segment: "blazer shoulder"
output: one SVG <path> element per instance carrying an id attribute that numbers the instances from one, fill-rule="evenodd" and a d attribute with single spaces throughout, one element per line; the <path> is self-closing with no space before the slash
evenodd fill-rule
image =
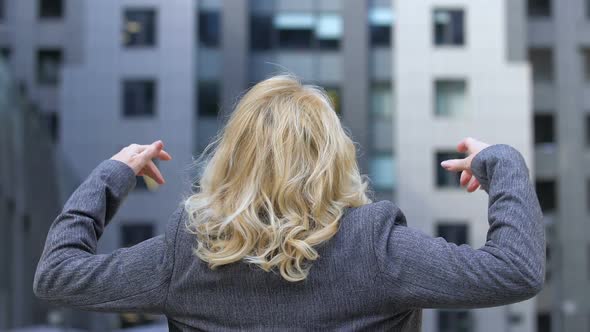
<path id="1" fill-rule="evenodd" d="M 382 200 L 374 202 L 355 208 L 351 214 L 358 218 L 365 219 L 370 222 L 377 222 L 381 220 L 390 220 L 400 225 L 406 226 L 407 224 L 405 217 L 398 205 L 393 202 L 389 200 Z"/>

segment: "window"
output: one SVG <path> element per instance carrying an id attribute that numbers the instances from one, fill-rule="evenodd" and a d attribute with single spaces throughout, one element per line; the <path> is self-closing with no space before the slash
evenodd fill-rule
<path id="1" fill-rule="evenodd" d="M 533 81 L 537 82 L 548 81 L 553 81 L 553 54 L 552 49 L 548 48 L 533 48 L 529 50 L 529 60 L 532 66 L 533 74 Z"/>
<path id="2" fill-rule="evenodd" d="M 63 15 L 63 0 L 39 0 L 39 18 L 61 18 Z"/>
<path id="3" fill-rule="evenodd" d="M 554 116 L 551 114 L 535 114 L 534 119 L 534 140 L 535 144 L 553 143 L 555 142 L 554 125 Z"/>
<path id="4" fill-rule="evenodd" d="M 59 120 L 58 113 L 54 111 L 49 111 L 51 112 L 43 112 L 42 115 L 42 121 L 43 121 L 46 128 L 54 143 L 58 141 L 59 137 Z"/>
<path id="5" fill-rule="evenodd" d="M 391 46 L 391 42 L 393 17 L 393 11 L 391 7 L 384 7 L 382 8 L 371 8 L 369 11 L 369 24 L 370 42 L 372 46 L 382 46 L 387 47 Z"/>
<path id="6" fill-rule="evenodd" d="M 339 49 L 340 45 L 340 40 L 342 36 L 343 30 L 342 23 L 342 19 L 340 15 L 334 14 L 320 14 L 317 19 L 317 24 L 315 30 L 315 37 L 317 40 L 317 48 L 325 50 L 335 50 Z"/>
<path id="7" fill-rule="evenodd" d="M 553 180 L 537 180 L 535 185 L 539 203 L 543 212 L 553 212 L 557 208 L 556 195 L 556 182 Z"/>
<path id="8" fill-rule="evenodd" d="M 133 246 L 154 236 L 154 228 L 152 224 L 125 224 L 121 226 L 121 245 L 124 247 L 129 247 Z"/>
<path id="9" fill-rule="evenodd" d="M 0 20 L 3 20 L 5 17 L 5 0 L 0 0 Z"/>
<path id="10" fill-rule="evenodd" d="M 537 316 L 537 331 L 540 332 L 550 332 L 551 330 L 551 316 L 550 312 L 545 312 L 543 313 L 538 313 Z"/>
<path id="11" fill-rule="evenodd" d="M 371 159 L 370 164 L 370 177 L 372 181 L 373 185 L 376 190 L 393 191 L 395 184 L 395 165 L 393 155 L 390 153 L 381 153 Z"/>
<path id="12" fill-rule="evenodd" d="M 474 331 L 474 326 L 473 319 L 470 312 L 466 310 L 438 310 L 438 332 L 469 332 Z"/>
<path id="13" fill-rule="evenodd" d="M 279 47 L 289 49 L 309 49 L 312 47 L 314 30 L 315 30 L 315 17 L 310 13 L 286 13 L 282 14 L 277 14 L 274 18 L 274 27 L 278 33 L 278 39 Z"/>
<path id="14" fill-rule="evenodd" d="M 465 41 L 464 22 L 464 14 L 463 10 L 436 9 L 433 14 L 434 24 L 434 44 L 438 46 L 447 45 L 456 46 L 463 45 Z"/>
<path id="15" fill-rule="evenodd" d="M 251 49 L 256 50 L 268 50 L 272 48 L 273 42 L 273 18 L 269 15 L 260 15 L 256 14 L 251 16 L 250 21 L 250 45 Z"/>
<path id="16" fill-rule="evenodd" d="M 144 116 L 154 116 L 156 109 L 156 84 L 154 80 L 144 79 L 129 79 L 122 82 L 123 88 L 123 115 L 127 117 Z"/>
<path id="17" fill-rule="evenodd" d="M 449 117 L 462 117 L 466 112 L 466 95 L 467 85 L 465 80 L 447 79 L 440 79 L 435 81 L 435 115 Z"/>
<path id="18" fill-rule="evenodd" d="M 37 80 L 39 84 L 46 85 L 55 85 L 59 83 L 59 78 L 60 70 L 62 59 L 62 51 L 57 49 L 43 49 L 38 51 L 37 64 Z"/>
<path id="19" fill-rule="evenodd" d="M 282 12 L 273 16 L 257 15 L 251 15 L 250 22 L 250 30 L 251 38 L 250 45 L 252 49 L 261 50 L 268 50 L 276 47 L 289 50 L 310 50 L 314 49 L 323 50 L 335 50 L 339 49 L 343 31 L 342 16 L 336 13 L 288 12 Z"/>
<path id="20" fill-rule="evenodd" d="M 528 15 L 531 17 L 547 17 L 551 16 L 551 1 L 549 0 L 528 0 Z"/>
<path id="21" fill-rule="evenodd" d="M 339 88 L 337 87 L 326 87 L 325 89 L 328 96 L 332 102 L 334 109 L 337 114 L 341 114 L 341 93 Z"/>
<path id="22" fill-rule="evenodd" d="M 8 62 L 10 61 L 11 51 L 9 48 L 3 47 L 4 48 L 0 48 L 0 56 L 4 62 Z"/>
<path id="23" fill-rule="evenodd" d="M 585 118 L 586 126 L 585 124 L 586 138 L 586 145 L 589 146 L 590 146 L 590 115 L 586 115 Z"/>
<path id="24" fill-rule="evenodd" d="M 442 237 L 448 242 L 454 243 L 458 245 L 464 244 L 468 244 L 468 223 L 452 223 L 442 222 L 437 225 L 437 236 Z"/>
<path id="25" fill-rule="evenodd" d="M 199 21 L 198 26 L 199 30 L 198 35 L 200 44 L 204 46 L 211 47 L 217 47 L 220 45 L 221 33 L 221 16 L 220 12 L 216 11 L 201 11 L 199 14 Z"/>
<path id="26" fill-rule="evenodd" d="M 217 117 L 219 113 L 220 94 L 219 83 L 217 82 L 206 81 L 202 81 L 198 83 L 198 112 L 199 116 L 210 117 Z"/>
<path id="27" fill-rule="evenodd" d="M 124 11 L 123 34 L 123 44 L 127 47 L 148 47 L 155 46 L 156 42 L 156 12 L 152 9 L 129 9 Z"/>
<path id="28" fill-rule="evenodd" d="M 460 172 L 451 172 L 444 169 L 440 164 L 442 161 L 450 159 L 461 159 L 466 157 L 462 154 L 457 152 L 451 151 L 445 151 L 441 152 L 436 152 L 435 165 L 436 186 L 440 188 L 453 188 L 460 187 Z"/>
<path id="29" fill-rule="evenodd" d="M 374 117 L 382 119 L 390 119 L 394 112 L 394 108 L 392 88 L 391 84 L 388 82 L 381 83 L 373 83 L 371 90 L 371 112 Z"/>

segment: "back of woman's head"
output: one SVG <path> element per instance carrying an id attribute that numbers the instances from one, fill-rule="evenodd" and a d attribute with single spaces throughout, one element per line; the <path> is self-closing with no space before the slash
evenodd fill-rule
<path id="1" fill-rule="evenodd" d="M 198 182 L 198 190 L 185 201 L 185 208 L 189 215 L 188 229 L 197 236 L 196 255 L 208 263 L 211 268 L 243 260 L 258 265 L 267 272 L 276 268 L 287 281 L 305 280 L 311 263 L 319 257 L 315 246 L 328 240 L 337 233 L 339 220 L 345 208 L 363 205 L 372 202 L 366 195 L 367 185 L 360 175 L 356 160 L 355 145 L 345 132 L 329 98 L 322 88 L 301 84 L 294 76 L 280 75 L 259 82 L 242 97 L 218 138 L 211 144 L 214 148 Z"/>

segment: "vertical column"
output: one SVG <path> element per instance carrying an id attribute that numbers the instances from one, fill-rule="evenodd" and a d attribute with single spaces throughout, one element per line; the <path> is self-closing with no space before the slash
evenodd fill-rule
<path id="1" fill-rule="evenodd" d="M 557 107 L 556 120 L 558 148 L 558 166 L 557 201 L 558 219 L 557 236 L 561 245 L 558 259 L 562 265 L 558 272 L 554 302 L 558 311 L 553 315 L 557 320 L 556 331 L 581 331 L 588 330 L 588 314 L 583 305 L 587 298 L 587 292 L 580 292 L 588 283 L 585 271 L 579 264 L 585 261 L 587 252 L 584 247 L 587 242 L 585 235 L 588 220 L 585 216 L 585 181 L 583 156 L 580 152 L 585 150 L 584 143 L 584 114 L 580 96 L 580 89 L 584 73 L 577 43 L 578 19 L 585 12 L 581 2 L 553 2 L 554 21 L 556 33 L 554 48 L 555 55 Z"/>
<path id="2" fill-rule="evenodd" d="M 369 138 L 368 127 L 369 97 L 369 68 L 368 63 L 369 51 L 367 13 L 368 5 L 366 0 L 343 0 L 342 10 L 343 20 L 343 36 L 342 51 L 343 63 L 342 67 L 343 71 L 342 102 L 342 110 L 343 124 L 349 128 L 355 142 L 359 143 L 357 159 L 362 173 L 366 173 L 368 169 Z"/>
<path id="3" fill-rule="evenodd" d="M 221 97 L 222 113 L 220 116 L 225 119 L 231 113 L 239 95 L 246 88 L 247 82 L 248 68 L 249 30 L 249 10 L 248 1 L 225 0 L 222 2 L 221 31 L 222 41 L 221 39 L 223 63 L 221 82 Z"/>

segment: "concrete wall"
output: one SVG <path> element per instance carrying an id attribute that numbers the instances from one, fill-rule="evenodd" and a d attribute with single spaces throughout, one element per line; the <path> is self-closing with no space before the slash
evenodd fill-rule
<path id="1" fill-rule="evenodd" d="M 483 191 L 468 195 L 464 190 L 435 188 L 435 151 L 440 150 L 455 150 L 456 145 L 463 137 L 472 136 L 491 143 L 507 143 L 520 150 L 532 169 L 530 79 L 528 64 L 521 61 L 513 62 L 507 57 L 506 11 L 507 1 L 490 1 L 486 2 L 431 0 L 409 2 L 397 0 L 394 4 L 396 14 L 394 58 L 397 116 L 394 121 L 399 184 L 397 195 L 399 205 L 406 215 L 409 225 L 434 236 L 436 222 L 442 220 L 468 221 L 470 245 L 476 248 L 484 245 L 488 228 L 487 215 L 487 196 Z M 534 299 L 512 306 L 473 310 L 477 331 L 531 331 L 534 327 Z M 433 81 L 437 78 L 465 78 L 467 82 L 467 114 L 460 118 L 437 118 L 434 114 L 434 100 Z M 437 8 L 463 8 L 465 12 L 465 47 L 434 47 L 433 42 L 432 9 Z M 424 331 L 436 331 L 435 310 L 424 310 Z M 508 312 L 513 312 L 522 317 L 521 323 L 508 326 Z"/>

